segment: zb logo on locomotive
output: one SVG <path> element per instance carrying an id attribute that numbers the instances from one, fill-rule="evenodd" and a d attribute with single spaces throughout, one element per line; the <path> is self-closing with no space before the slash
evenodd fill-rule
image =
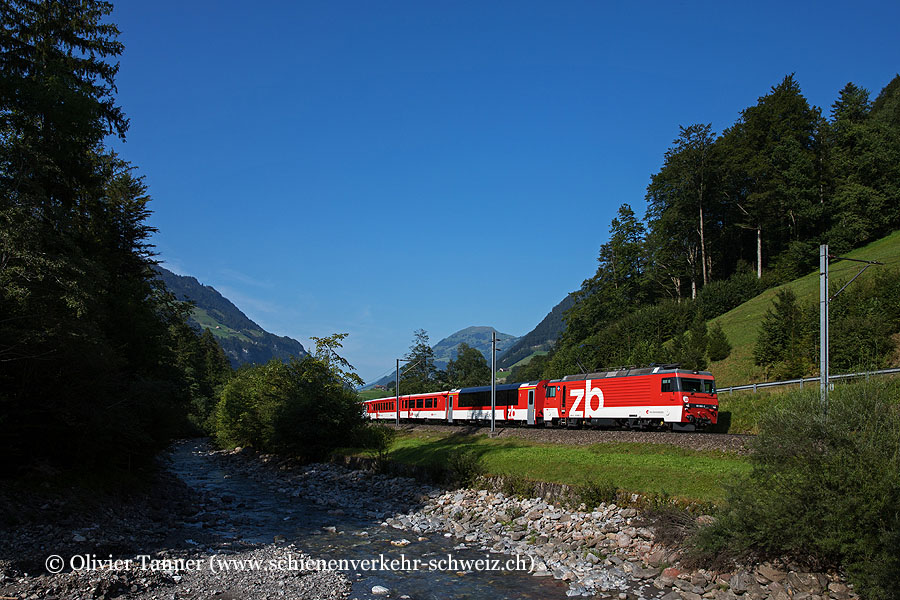
<path id="1" fill-rule="evenodd" d="M 586 380 L 584 389 L 571 389 L 569 394 L 574 400 L 568 412 L 568 417 L 600 417 L 603 406 L 604 400 L 602 391 L 596 387 L 591 387 L 591 380 Z M 584 401 L 584 410 L 580 407 Z"/>

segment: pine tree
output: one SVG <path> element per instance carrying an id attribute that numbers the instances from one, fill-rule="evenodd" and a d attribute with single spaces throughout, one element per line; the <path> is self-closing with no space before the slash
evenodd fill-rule
<path id="1" fill-rule="evenodd" d="M 463 342 L 457 348 L 456 358 L 449 361 L 446 371 L 449 385 L 455 388 L 489 385 L 491 377 L 491 369 L 483 355 L 480 351 Z"/>
<path id="2" fill-rule="evenodd" d="M 723 360 L 730 355 L 732 348 L 719 322 L 715 321 L 709 331 L 707 349 L 707 354 L 710 361 L 716 361 Z"/>

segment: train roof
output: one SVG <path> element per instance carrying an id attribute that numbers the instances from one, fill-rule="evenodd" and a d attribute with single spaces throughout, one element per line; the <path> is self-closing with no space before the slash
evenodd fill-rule
<path id="1" fill-rule="evenodd" d="M 490 385 L 486 386 L 482 386 L 474 387 L 462 388 L 458 390 L 461 393 L 469 393 L 489 391 L 491 390 L 491 386 Z M 515 383 L 511 384 L 500 384 L 495 386 L 495 391 L 500 391 L 518 389 L 523 384 L 519 383 Z"/>
<path id="2" fill-rule="evenodd" d="M 601 379 L 615 377 L 624 377 L 640 375 L 657 374 L 688 375 L 701 375 L 713 377 L 711 373 L 707 371 L 693 371 L 679 368 L 673 365 L 663 365 L 659 366 L 594 372 L 574 375 L 569 375 L 559 379 L 551 380 L 555 382 L 578 381 L 589 379 Z"/>

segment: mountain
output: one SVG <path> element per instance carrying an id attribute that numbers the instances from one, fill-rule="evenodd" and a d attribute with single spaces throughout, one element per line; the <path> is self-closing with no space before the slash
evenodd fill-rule
<path id="1" fill-rule="evenodd" d="M 263 364 L 274 358 L 285 360 L 292 356 L 302 356 L 307 354 L 301 343 L 289 337 L 275 335 L 264 330 L 257 324 L 251 320 L 230 301 L 212 287 L 203 285 L 194 277 L 177 275 L 157 265 L 158 276 L 179 301 L 192 301 L 195 305 L 189 322 L 195 329 L 209 328 L 229 358 L 234 367 L 250 363 Z"/>
<path id="2" fill-rule="evenodd" d="M 463 342 L 482 352 L 489 364 L 491 356 L 491 333 L 497 330 L 491 327 L 481 326 L 472 326 L 459 331 L 443 339 L 433 346 L 435 361 L 435 365 L 440 369 L 445 369 L 449 361 L 456 358 L 458 346 Z M 497 332 L 498 346 L 498 356 L 516 343 L 520 339 L 513 335 Z"/>
<path id="3" fill-rule="evenodd" d="M 549 351 L 565 328 L 564 315 L 566 311 L 574 305 L 574 295 L 570 294 L 556 305 L 532 331 L 517 340 L 498 360 L 498 368 L 507 368 L 537 351 Z"/>
<path id="4" fill-rule="evenodd" d="M 449 361 L 456 358 L 458 345 L 465 342 L 471 347 L 478 349 L 490 364 L 491 342 L 491 332 L 496 331 L 493 327 L 473 326 L 461 330 L 443 339 L 432 346 L 434 351 L 435 363 L 438 369 L 445 369 Z M 508 334 L 497 332 L 498 344 L 498 368 L 499 368 L 501 352 L 514 345 L 521 338 Z M 395 374 L 392 373 L 368 384 L 365 389 L 378 385 L 385 385 L 395 380 Z"/>

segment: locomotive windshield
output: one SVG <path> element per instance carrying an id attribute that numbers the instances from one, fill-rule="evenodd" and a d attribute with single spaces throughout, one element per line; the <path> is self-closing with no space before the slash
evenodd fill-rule
<path id="1" fill-rule="evenodd" d="M 706 393 L 709 394 L 714 393 L 714 380 L 703 379 L 687 378 L 681 377 L 683 378 L 679 378 L 681 383 L 681 391 L 688 392 Z"/>

